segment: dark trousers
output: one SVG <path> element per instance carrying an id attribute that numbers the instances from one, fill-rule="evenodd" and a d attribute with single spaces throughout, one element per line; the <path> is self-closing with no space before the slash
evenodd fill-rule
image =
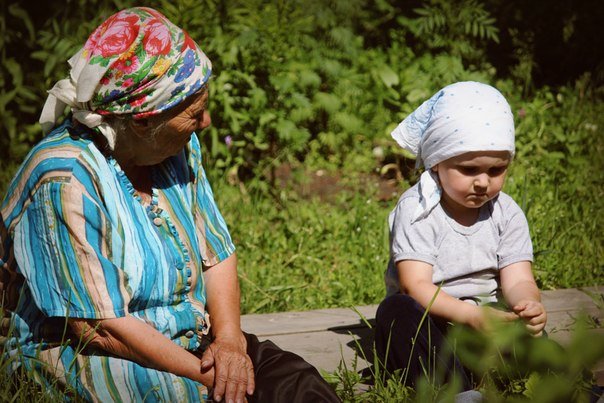
<path id="1" fill-rule="evenodd" d="M 376 315 L 376 332 L 375 337 L 376 353 L 388 372 L 392 373 L 396 370 L 409 371 L 402 378 L 408 386 L 414 386 L 419 377 L 426 373 L 438 383 L 449 382 L 454 375 L 461 379 L 463 390 L 472 390 L 472 385 L 465 369 L 454 355 L 453 350 L 446 340 L 447 323 L 426 315 L 423 323 L 421 323 L 425 310 L 420 304 L 408 295 L 397 294 L 386 298 L 379 306 Z M 418 333 L 414 344 L 412 341 Z"/>
<path id="2" fill-rule="evenodd" d="M 341 402 L 334 391 L 313 366 L 294 353 L 282 350 L 270 341 L 260 342 L 255 335 L 244 333 L 247 341 L 247 352 L 250 357 L 254 367 L 255 377 L 255 390 L 254 395 L 248 398 L 248 402 L 260 402 L 264 403 L 277 402 L 291 403 L 298 402 Z"/>

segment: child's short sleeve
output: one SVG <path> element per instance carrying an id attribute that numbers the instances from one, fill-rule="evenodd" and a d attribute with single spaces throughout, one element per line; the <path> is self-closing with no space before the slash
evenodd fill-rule
<path id="1" fill-rule="evenodd" d="M 533 250 L 529 230 L 528 222 L 521 208 L 510 198 L 508 198 L 508 204 L 503 206 L 503 218 L 500 228 L 500 242 L 497 252 L 498 264 L 499 270 L 511 264 L 523 261 L 533 261 Z"/>
<path id="2" fill-rule="evenodd" d="M 436 228 L 432 225 L 429 217 L 412 223 L 413 213 L 417 206 L 419 200 L 415 197 L 402 197 L 390 216 L 390 226 L 391 230 L 390 243 L 390 251 L 392 260 L 395 264 L 399 261 L 406 260 L 416 260 L 425 262 L 432 265 L 436 264 L 436 251 L 437 233 Z"/>

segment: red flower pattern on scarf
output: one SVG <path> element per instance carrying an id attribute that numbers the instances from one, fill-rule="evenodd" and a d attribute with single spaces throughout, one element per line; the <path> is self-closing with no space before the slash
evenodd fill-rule
<path id="1" fill-rule="evenodd" d="M 196 45 L 196 43 L 194 41 L 184 29 L 183 28 L 184 37 L 183 46 L 182 44 L 181 52 L 183 52 L 184 53 L 186 49 L 195 49 Z"/>
<path id="2" fill-rule="evenodd" d="M 143 41 L 143 45 L 146 52 L 150 55 L 166 55 L 170 52 L 171 46 L 171 41 L 169 29 L 164 23 L 157 19 L 148 23 L 145 27 L 145 35 Z"/>
<path id="3" fill-rule="evenodd" d="M 137 55 L 133 55 L 129 58 L 125 59 L 119 59 L 114 62 L 111 67 L 125 74 L 130 74 L 136 71 L 140 66 L 139 59 L 135 56 Z"/>
<path id="4" fill-rule="evenodd" d="M 111 17 L 96 30 L 94 34 L 90 37 L 86 44 L 86 48 L 93 55 L 101 54 L 105 58 L 125 52 L 135 40 L 139 31 L 139 17 L 135 15 L 120 16 L 119 14 Z"/>

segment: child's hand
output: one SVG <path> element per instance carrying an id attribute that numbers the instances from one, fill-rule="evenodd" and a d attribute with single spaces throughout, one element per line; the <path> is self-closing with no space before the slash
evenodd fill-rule
<path id="1" fill-rule="evenodd" d="M 540 336 L 542 333 L 546 323 L 547 315 L 542 303 L 537 301 L 524 299 L 519 302 L 512 309 L 519 317 L 523 319 L 529 332 L 534 336 Z"/>
<path id="2" fill-rule="evenodd" d="M 488 331 L 491 329 L 493 323 L 502 322 L 509 322 L 513 321 L 518 320 L 519 316 L 513 312 L 508 312 L 493 308 L 491 307 L 483 306 L 481 307 L 476 307 L 477 311 L 476 310 L 477 314 L 474 319 L 470 324 L 474 328 L 479 330 Z"/>

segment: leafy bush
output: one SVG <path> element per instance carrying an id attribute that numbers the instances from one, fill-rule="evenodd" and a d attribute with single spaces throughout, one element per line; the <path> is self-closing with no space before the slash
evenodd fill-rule
<path id="1" fill-rule="evenodd" d="M 473 371 L 480 378 L 480 385 L 488 402 L 519 401 L 546 402 L 562 401 L 575 402 L 589 402 L 593 379 L 588 369 L 593 367 L 604 355 L 604 338 L 595 336 L 587 330 L 586 321 L 580 320 L 575 328 L 570 342 L 565 348 L 549 338 L 529 336 L 522 325 L 514 326 L 502 326 L 494 333 L 490 335 L 467 331 L 467 329 L 455 329 L 451 337 L 457 340 L 457 350 L 462 363 Z"/>

